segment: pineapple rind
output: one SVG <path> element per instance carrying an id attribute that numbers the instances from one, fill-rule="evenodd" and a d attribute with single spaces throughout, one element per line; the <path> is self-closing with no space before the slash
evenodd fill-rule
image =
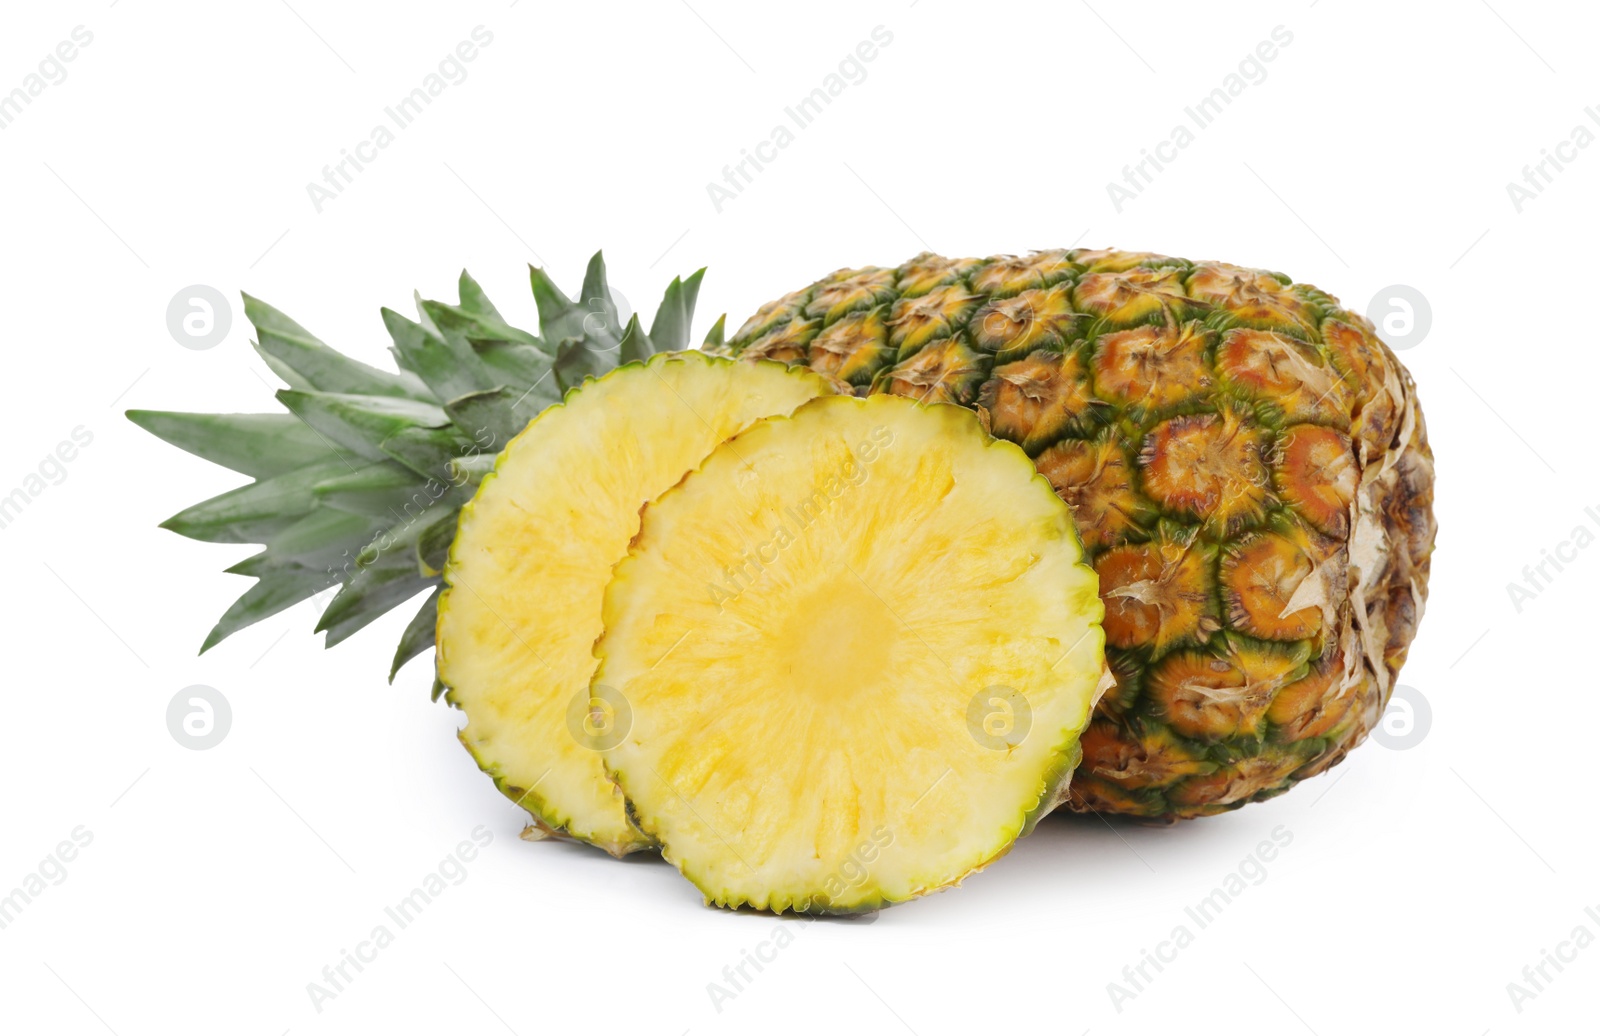
<path id="1" fill-rule="evenodd" d="M 819 914 L 856 914 L 953 886 L 999 857 L 1051 807 L 1065 788 L 1101 677 L 1102 606 L 1069 513 L 1019 448 L 988 436 L 964 409 L 877 397 L 864 401 L 834 395 L 806 403 L 790 417 L 757 421 L 646 508 L 640 531 L 607 587 L 595 685 L 618 688 L 634 707 L 631 735 L 603 753 L 608 771 L 628 797 L 631 816 L 712 905 Z M 834 464 L 876 422 L 898 436 L 853 489 L 838 498 L 777 561 L 755 549 L 774 574 L 713 607 L 700 580 L 775 512 L 769 501 L 824 486 Z M 968 725 L 967 697 L 1001 679 L 1026 673 L 1032 731 L 998 753 L 979 743 Z M 871 708 L 870 733 L 855 737 L 849 721 Z M 1028 617 L 1002 627 L 996 613 Z M 861 622 L 861 608 L 887 625 Z M 907 483 L 912 470 L 934 481 Z"/>
<path id="2" fill-rule="evenodd" d="M 1213 814 L 1269 798 L 1341 761 L 1378 722 L 1422 616 L 1434 537 L 1432 460 L 1414 383 L 1368 320 L 1326 293 L 1276 272 L 1141 253 L 1080 249 L 956 261 L 925 253 L 896 268 L 843 269 L 763 306 L 734 333 L 707 346 L 723 355 L 764 356 L 846 377 L 858 395 L 887 392 L 971 406 L 999 436 L 1022 444 L 1077 514 L 1093 563 L 1122 573 L 1108 583 L 1108 661 L 1119 682 L 1097 710 L 1122 736 L 1115 744 L 1102 736 L 1074 782 L 1071 808 L 1166 819 Z M 1202 739 L 1181 735 L 1150 691 L 1149 671 L 1173 653 L 1199 647 L 1225 666 L 1230 643 L 1241 634 L 1299 644 L 1322 669 L 1298 681 L 1240 681 L 1212 708 L 1225 715 L 1206 724 L 1219 731 L 1243 698 L 1249 723 Z M 1145 570 L 1164 543 L 1161 568 Z"/>

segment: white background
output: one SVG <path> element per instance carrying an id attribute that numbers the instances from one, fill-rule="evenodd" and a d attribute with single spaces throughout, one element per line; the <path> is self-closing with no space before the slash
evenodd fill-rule
<path id="1" fill-rule="evenodd" d="M 1594 258 L 1600 147 L 1585 149 L 1519 214 L 1505 188 L 1600 107 L 1592 50 L 1600 19 L 1576 4 L 1235 3 L 833 4 L 468 2 L 361 6 L 310 0 L 217 3 L 11 4 L 0 32 L 0 93 L 10 92 L 79 24 L 94 40 L 0 135 L 5 433 L 0 439 L 0 496 L 19 486 L 77 425 L 94 441 L 4 530 L 7 711 L 0 733 L 0 893 L 20 882 L 79 824 L 94 840 L 0 935 L 0 1028 L 17 1033 L 615 1032 L 1290 1032 L 1571 1033 L 1595 1028 L 1600 946 L 1588 947 L 1518 1012 L 1506 986 L 1581 925 L 1600 937 L 1594 806 L 1596 547 L 1587 547 L 1518 612 L 1506 587 L 1583 526 L 1600 534 L 1595 452 Z M 1056 818 L 965 887 L 884 912 L 874 923 L 800 922 L 714 911 L 666 864 L 516 839 L 522 821 L 453 739 L 460 714 L 428 702 L 428 663 L 382 679 L 409 608 L 325 654 L 308 603 L 195 656 L 206 630 L 247 582 L 219 571 L 251 550 L 194 543 L 155 528 L 171 512 L 241 481 L 133 428 L 122 409 L 272 410 L 242 312 L 216 349 L 181 349 L 165 328 L 167 302 L 188 284 L 259 294 L 344 351 L 387 366 L 380 305 L 407 310 L 412 289 L 447 299 L 466 265 L 508 315 L 533 325 L 524 264 L 540 264 L 573 289 L 596 246 L 633 304 L 650 311 L 669 277 L 709 265 L 695 333 L 843 265 L 895 264 L 922 249 L 978 255 L 1076 244 L 1144 249 L 1284 270 L 1362 309 L 1385 285 L 1412 285 L 1432 303 L 1431 332 L 1401 356 L 1417 379 L 1437 458 L 1439 535 L 1429 609 L 1402 679 L 1431 705 L 1432 727 L 1407 751 L 1368 743 L 1337 769 L 1272 802 L 1162 830 Z M 470 870 L 318 1014 L 306 989 L 479 824 L 495 837 Z M 494 42 L 343 194 L 316 213 L 305 189 L 481 24 Z M 880 24 L 894 37 L 854 84 L 718 214 L 705 191 Z M 1106 190 L 1280 24 L 1294 39 L 1230 107 L 1119 213 Z M 1120 1012 L 1106 991 L 1281 824 L 1294 838 L 1253 885 Z M 232 732 L 210 751 L 185 749 L 167 732 L 167 701 L 188 684 L 213 685 L 232 702 Z M 782 928 L 793 937 L 735 998 L 714 1007 L 706 986 Z"/>

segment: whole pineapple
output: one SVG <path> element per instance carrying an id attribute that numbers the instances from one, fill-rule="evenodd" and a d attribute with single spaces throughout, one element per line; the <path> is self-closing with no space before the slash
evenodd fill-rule
<path id="1" fill-rule="evenodd" d="M 1101 584 L 1108 660 L 1118 683 L 1101 699 L 1067 803 L 1074 809 L 1171 819 L 1218 813 L 1276 795 L 1339 762 L 1374 727 L 1386 705 L 1422 613 L 1434 536 L 1432 459 L 1412 380 L 1366 319 L 1341 308 L 1336 298 L 1274 272 L 1112 250 L 1052 250 L 1021 257 L 950 259 L 924 252 L 897 268 L 844 269 L 763 306 L 724 345 L 720 320 L 707 344 L 712 351 L 805 365 L 848 382 L 858 395 L 892 393 L 975 408 L 996 435 L 1021 445 L 1072 510 Z"/>

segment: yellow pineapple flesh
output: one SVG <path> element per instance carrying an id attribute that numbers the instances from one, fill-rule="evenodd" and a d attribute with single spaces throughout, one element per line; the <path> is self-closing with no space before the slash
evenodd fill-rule
<path id="1" fill-rule="evenodd" d="M 701 468 L 646 508 L 638 535 L 606 592 L 595 695 L 627 703 L 630 733 L 603 753 L 639 825 L 714 905 L 853 914 L 950 886 L 997 857 L 1059 800 L 1103 677 L 1101 605 L 1069 513 L 1019 448 L 988 436 L 970 411 L 894 398 L 835 395 L 808 402 L 789 417 L 764 420 L 715 450 Z"/>
<path id="2" fill-rule="evenodd" d="M 544 412 L 512 440 L 463 512 L 444 574 L 446 587 L 439 608 L 437 665 L 450 701 L 468 714 L 460 739 L 505 795 L 534 815 L 528 836 L 561 835 L 588 842 L 619 856 L 653 844 L 627 818 L 622 797 L 603 771 L 598 749 L 619 719 L 604 699 L 591 699 L 588 688 L 595 664 L 592 648 L 601 631 L 602 594 L 612 570 L 638 529 L 640 508 L 700 463 L 717 444 L 761 418 L 785 413 L 830 389 L 825 378 L 773 364 L 740 364 L 699 353 L 663 353 L 585 382 Z"/>

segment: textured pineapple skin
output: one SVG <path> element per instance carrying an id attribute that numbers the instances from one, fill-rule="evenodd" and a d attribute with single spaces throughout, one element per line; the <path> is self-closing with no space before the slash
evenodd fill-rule
<path id="1" fill-rule="evenodd" d="M 924 252 L 897 268 L 843 269 L 764 306 L 715 352 L 806 365 L 848 383 L 857 395 L 885 392 L 973 407 L 995 435 L 1020 444 L 1072 509 L 1102 587 L 1108 660 L 1118 683 L 1100 700 L 1066 804 L 1076 810 L 1167 820 L 1219 813 L 1274 796 L 1339 762 L 1379 722 L 1422 616 L 1434 538 L 1432 457 L 1412 380 L 1366 319 L 1315 288 L 1265 270 L 1113 250 L 1049 250 L 1026 255 L 952 260 Z"/>

